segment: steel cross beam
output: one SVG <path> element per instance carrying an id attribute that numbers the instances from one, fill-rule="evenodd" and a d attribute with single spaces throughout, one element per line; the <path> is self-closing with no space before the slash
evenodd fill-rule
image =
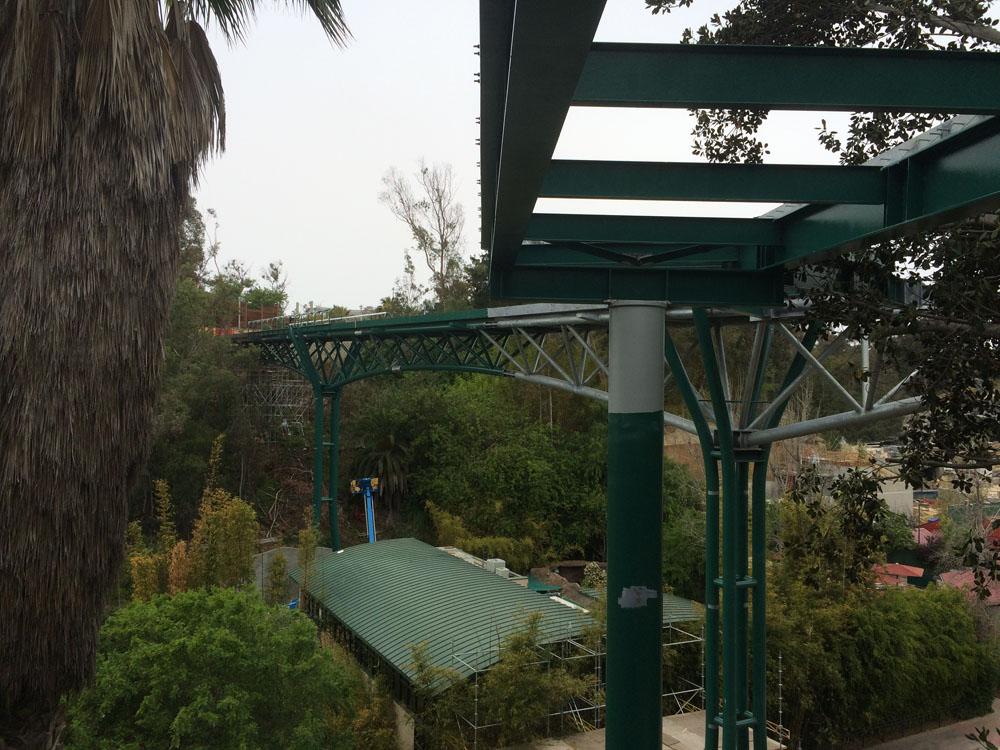
<path id="1" fill-rule="evenodd" d="M 786 270 L 883 240 L 901 237 L 1000 206 L 1000 119 L 1000 93 L 992 83 L 1000 73 L 1000 55 L 995 53 L 591 43 L 604 0 L 580 0 L 570 15 L 554 0 L 515 4 L 510 0 L 481 0 L 482 246 L 490 252 L 490 286 L 495 297 L 511 300 L 603 301 L 607 299 L 647 299 L 682 304 L 781 304 Z M 863 166 L 711 164 L 553 160 L 552 155 L 570 106 L 759 108 L 956 113 L 962 115 Z M 752 220 L 533 214 L 537 197 L 703 201 L 788 201 L 782 211 Z"/>

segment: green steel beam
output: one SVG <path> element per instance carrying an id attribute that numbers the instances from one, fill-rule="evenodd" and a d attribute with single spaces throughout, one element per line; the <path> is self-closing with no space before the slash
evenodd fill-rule
<path id="1" fill-rule="evenodd" d="M 530 220 L 523 239 L 553 242 L 635 243 L 663 244 L 672 243 L 711 245 L 777 245 L 782 241 L 777 222 L 767 219 L 702 218 L 598 215 L 543 214 L 535 213 Z"/>
<path id="2" fill-rule="evenodd" d="M 915 51 L 821 47 L 811 48 L 708 45 L 595 43 L 584 67 L 572 103 L 579 106 L 778 109 L 836 111 L 888 111 L 984 114 L 1000 113 L 1000 102 L 996 95 L 996 83 L 1000 78 L 1000 55 L 991 52 Z"/>
<path id="3" fill-rule="evenodd" d="M 509 70 L 511 35 L 513 24 L 515 0 L 480 0 L 480 180 L 482 200 L 481 227 L 481 247 L 490 247 L 493 228 L 497 179 L 500 161 L 500 145 L 502 137 L 504 104 L 506 96 L 506 86 Z"/>
<path id="4" fill-rule="evenodd" d="M 860 248 L 875 241 L 897 238 L 933 228 L 946 222 L 975 215 L 1000 206 L 1000 118 L 988 118 L 949 136 L 882 170 L 887 174 L 886 204 L 882 206 L 807 206 L 777 220 L 783 237 L 782 245 L 771 256 L 771 264 L 793 267 L 804 262 L 816 262 L 832 255 Z"/>
<path id="5" fill-rule="evenodd" d="M 777 202 L 833 204 L 843 203 L 873 205 L 885 203 L 887 179 L 878 168 L 823 165 L 754 164 L 727 164 L 552 160 L 537 196 L 547 198 L 622 199 L 647 200 Z"/>
<path id="6" fill-rule="evenodd" d="M 497 296 L 507 300 L 532 300 L 543 299 L 562 302 L 600 302 L 611 299 L 662 300 L 677 304 L 775 306 L 783 304 L 785 274 L 781 272 L 759 272 L 740 270 L 673 269 L 669 270 L 643 269 L 612 269 L 569 267 L 515 267 L 507 270 L 496 269 L 492 272 Z"/>
<path id="7" fill-rule="evenodd" d="M 624 266 L 653 266 L 667 268 L 677 266 L 668 261 L 684 258 L 688 258 L 680 267 L 700 266 L 756 269 L 758 254 L 757 247 L 744 247 L 724 246 L 708 247 L 688 244 L 634 245 L 607 244 L 587 246 L 583 243 L 569 244 L 560 242 L 552 244 L 524 244 L 517 256 L 517 267 L 567 265 L 613 268 Z"/>
<path id="8" fill-rule="evenodd" d="M 500 88 L 505 98 L 499 152 L 501 156 L 496 177 L 495 205 L 501 207 L 488 230 L 484 211 L 484 232 L 490 231 L 491 268 L 505 266 L 519 248 L 549 161 L 552 155 L 605 4 L 605 0 L 577 0 L 569 13 L 563 0 L 535 0 L 516 4 L 510 44 L 509 68 Z M 504 28 L 484 31 L 483 45 L 495 51 L 503 49 L 503 42 L 494 38 L 503 33 Z M 495 132 L 496 122 L 483 121 L 483 127 Z M 483 153 L 484 160 L 493 155 Z"/>

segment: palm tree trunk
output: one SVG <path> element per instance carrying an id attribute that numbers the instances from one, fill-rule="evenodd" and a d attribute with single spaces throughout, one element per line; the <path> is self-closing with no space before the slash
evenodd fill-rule
<path id="1" fill-rule="evenodd" d="M 21 721 L 15 720 L 5 721 L 3 731 L 0 735 L 0 748 L 19 748 L 25 750 L 60 750 L 63 746 L 61 738 L 65 723 L 65 717 L 62 707 L 57 705 L 54 709 L 43 711 L 30 711 Z"/>
<path id="2" fill-rule="evenodd" d="M 123 556 L 128 491 L 146 458 L 153 408 L 160 378 L 161 348 L 178 268 L 177 232 L 194 165 L 213 135 L 193 131 L 210 121 L 178 114 L 177 92 L 183 76 L 168 63 L 164 33 L 147 0 L 97 0 L 47 3 L 28 0 L 5 0 L 0 8 L 0 278 L 0 600 L 3 610 L 0 632 L 0 735 L 8 747 L 58 747 L 62 724 L 59 697 L 85 684 L 93 675 L 99 616 Z"/>

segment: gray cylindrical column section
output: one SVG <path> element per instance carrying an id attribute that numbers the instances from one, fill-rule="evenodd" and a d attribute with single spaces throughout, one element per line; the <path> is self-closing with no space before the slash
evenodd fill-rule
<path id="1" fill-rule="evenodd" d="M 647 302 L 612 302 L 610 306 L 609 337 L 608 516 L 607 700 L 606 747 L 657 750 L 662 746 L 661 701 L 662 576 L 662 505 L 664 330 L 664 304 Z"/>
<path id="2" fill-rule="evenodd" d="M 663 352 L 665 305 L 661 303 L 622 301 L 609 303 L 609 414 L 658 412 L 662 420 L 663 402 L 664 357 Z"/>

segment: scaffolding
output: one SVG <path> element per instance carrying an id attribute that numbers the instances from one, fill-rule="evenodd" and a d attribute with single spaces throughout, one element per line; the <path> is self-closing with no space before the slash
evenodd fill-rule
<path id="1" fill-rule="evenodd" d="M 561 668 L 570 674 L 582 677 L 585 673 L 593 676 L 586 695 L 576 695 L 561 706 L 547 707 L 544 715 L 537 718 L 536 732 L 546 737 L 558 736 L 602 728 L 605 721 L 605 651 L 603 634 L 597 643 L 586 644 L 584 637 L 568 637 L 554 643 L 536 646 L 537 660 L 526 665 L 546 669 Z M 503 646 L 488 649 L 452 654 L 452 666 L 456 671 L 467 674 L 472 687 L 472 700 L 468 715 L 456 710 L 456 720 L 462 732 L 466 747 L 478 750 L 494 746 L 505 721 L 492 721 L 480 711 L 481 682 L 502 658 Z M 671 622 L 663 627 L 664 650 L 697 645 L 699 656 L 696 668 L 701 670 L 697 682 L 682 675 L 672 675 L 669 682 L 665 681 L 662 696 L 663 715 L 673 715 L 705 710 L 704 673 L 704 628 L 699 636 Z"/>
<path id="2" fill-rule="evenodd" d="M 244 388 L 243 401 L 253 423 L 263 428 L 261 432 L 269 443 L 288 436 L 304 436 L 304 426 L 311 423 L 313 406 L 313 391 L 311 385 L 293 372 L 280 366 L 259 367 L 249 374 Z"/>

